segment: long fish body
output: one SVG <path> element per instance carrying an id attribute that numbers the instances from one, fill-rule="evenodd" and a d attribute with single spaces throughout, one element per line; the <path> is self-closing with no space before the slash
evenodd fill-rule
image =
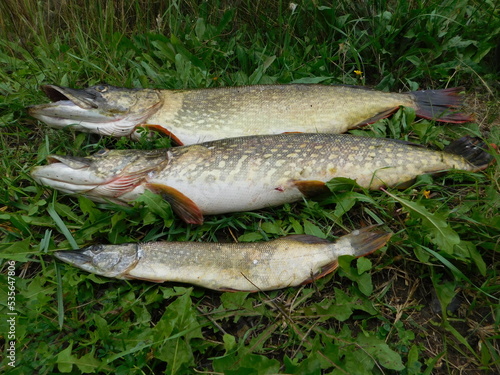
<path id="1" fill-rule="evenodd" d="M 295 286 L 311 282 L 337 269 L 339 255 L 349 255 L 357 257 L 368 255 L 384 245 L 392 235 L 369 227 L 354 231 L 332 242 L 311 235 L 293 235 L 266 242 L 250 243 L 159 242 L 133 243 L 118 245 L 93 245 L 83 249 L 74 251 L 59 251 L 54 254 L 57 258 L 87 271 L 108 277 L 123 279 L 138 279 L 159 282 L 167 281 L 189 283 L 221 291 L 262 291 Z"/>
<path id="2" fill-rule="evenodd" d="M 462 105 L 458 93 L 463 89 L 426 90 L 403 93 L 388 93 L 357 86 L 338 86 L 292 84 L 288 85 L 264 85 L 185 90 L 127 89 L 104 85 L 94 86 L 81 90 L 49 85 L 41 87 L 53 102 L 29 107 L 29 114 L 55 128 L 70 127 L 76 130 L 106 135 L 140 137 L 137 127 L 150 127 L 168 134 L 179 145 L 188 145 L 208 141 L 233 137 L 291 132 L 322 133 L 342 133 L 350 129 L 371 123 L 388 116 L 402 106 L 414 108 L 418 116 L 441 121 L 458 123 L 470 121 L 469 116 L 454 112 Z"/>
<path id="3" fill-rule="evenodd" d="M 452 169 L 475 171 L 485 168 L 493 157 L 483 150 L 484 144 L 473 138 L 465 137 L 453 142 L 443 151 L 435 151 L 404 141 L 348 135 L 312 134 L 299 133 L 235 138 L 209 142 L 196 145 L 154 150 L 102 150 L 91 156 L 83 158 L 54 155 L 48 157 L 49 165 L 36 167 L 31 172 L 33 178 L 41 184 L 69 193 L 82 194 L 96 201 L 110 201 L 121 203 L 133 201 L 147 189 L 163 195 L 182 219 L 189 223 L 201 224 L 205 215 L 254 210 L 300 200 L 305 196 L 314 196 L 326 190 L 325 183 L 335 177 L 343 177 L 355 180 L 362 188 L 377 189 L 383 186 L 393 186 L 413 180 L 416 176 L 426 173 L 436 173 Z"/>

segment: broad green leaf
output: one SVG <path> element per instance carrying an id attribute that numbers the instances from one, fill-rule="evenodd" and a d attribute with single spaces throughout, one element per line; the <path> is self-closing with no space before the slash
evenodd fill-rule
<path id="1" fill-rule="evenodd" d="M 75 362 L 75 357 L 71 354 L 72 350 L 73 343 L 70 340 L 69 346 L 65 349 L 60 352 L 57 356 L 56 362 L 58 366 L 59 371 L 63 373 L 69 373 L 72 371 L 74 360 Z"/>
<path id="2" fill-rule="evenodd" d="M 21 262 L 25 262 L 29 260 L 28 256 L 34 253 L 30 249 L 30 238 L 25 239 L 25 240 L 12 243 L 11 245 L 6 244 L 2 244 L 0 248 L 0 259 L 5 259 L 17 261 Z"/>
<path id="3" fill-rule="evenodd" d="M 379 364 L 386 368 L 391 370 L 400 371 L 404 369 L 405 367 L 402 362 L 401 356 L 398 353 L 394 351 L 383 341 L 374 336 L 368 336 L 360 334 L 357 339 L 357 343 L 367 352 L 375 358 Z"/>
<path id="4" fill-rule="evenodd" d="M 169 227 L 173 221 L 173 215 L 169 204 L 159 194 L 155 194 L 148 190 L 147 190 L 137 198 L 135 201 L 144 203 L 146 208 L 160 217 L 164 220 L 165 226 Z"/>
<path id="5" fill-rule="evenodd" d="M 261 233 L 257 232 L 251 232 L 242 235 L 238 237 L 238 241 L 241 242 L 255 242 L 263 239 L 263 237 Z"/>
<path id="6" fill-rule="evenodd" d="M 303 234 L 304 232 L 303 227 L 298 220 L 294 219 L 295 218 L 290 217 L 290 222 L 293 228 L 295 233 L 298 234 Z"/>
<path id="7" fill-rule="evenodd" d="M 419 349 L 417 345 L 412 345 L 410 350 L 408 353 L 406 369 L 407 369 L 409 375 L 418 375 L 422 373 L 421 368 L 422 370 L 422 364 L 418 361 Z"/>
<path id="8" fill-rule="evenodd" d="M 101 361 L 96 358 L 95 357 L 95 353 L 91 352 L 89 352 L 78 359 L 74 362 L 81 372 L 85 374 L 90 373 L 95 373 L 101 365 Z"/>
<path id="9" fill-rule="evenodd" d="M 354 310 L 359 310 L 367 312 L 371 315 L 376 314 L 376 310 L 374 309 L 372 304 L 369 300 L 362 298 L 358 295 L 349 296 L 342 290 L 335 288 L 335 300 L 330 302 L 331 304 L 325 306 L 325 303 L 320 303 L 316 304 L 317 314 L 321 316 L 320 321 L 327 321 L 331 316 L 340 321 L 345 321 L 351 316 Z"/>
<path id="10" fill-rule="evenodd" d="M 312 223 L 308 220 L 304 220 L 304 233 L 310 235 L 317 236 L 317 237 L 325 239 L 327 237 L 326 236 L 321 230 L 319 227 Z"/>
<path id="11" fill-rule="evenodd" d="M 224 334 L 223 336 L 224 348 L 227 355 L 236 345 L 236 340 L 234 336 L 229 334 Z"/>
<path id="12" fill-rule="evenodd" d="M 362 257 L 357 259 L 357 266 L 358 274 L 360 275 L 365 272 L 371 270 L 372 267 L 372 263 L 369 259 L 365 257 Z"/>
<path id="13" fill-rule="evenodd" d="M 369 273 L 365 273 L 359 274 L 358 270 L 351 268 L 350 264 L 353 258 L 352 256 L 342 256 L 338 258 L 339 266 L 339 274 L 342 276 L 347 276 L 351 280 L 356 282 L 360 291 L 368 297 L 373 291 L 373 286 L 371 276 Z"/>
<path id="14" fill-rule="evenodd" d="M 213 362 L 214 370 L 228 375 L 251 374 L 279 374 L 280 364 L 277 360 L 261 355 L 249 353 L 246 349 L 238 352 L 238 355 L 232 355 L 216 359 Z"/>
<path id="15" fill-rule="evenodd" d="M 276 222 L 263 222 L 261 226 L 262 230 L 264 230 L 264 232 L 272 234 L 283 234 L 283 230 L 281 228 L 280 223 Z"/>

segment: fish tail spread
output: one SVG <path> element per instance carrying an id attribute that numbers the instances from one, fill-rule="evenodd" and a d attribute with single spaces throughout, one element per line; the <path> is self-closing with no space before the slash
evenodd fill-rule
<path id="1" fill-rule="evenodd" d="M 462 104 L 462 100 L 459 94 L 464 88 L 461 87 L 438 90 L 428 90 L 414 91 L 409 94 L 413 95 L 416 105 L 416 114 L 420 117 L 444 122 L 457 123 L 463 123 L 472 121 L 471 117 L 463 113 L 457 112 L 457 111 Z"/>
<path id="2" fill-rule="evenodd" d="M 375 230 L 376 226 L 370 226 L 351 232 L 348 236 L 352 247 L 354 251 L 354 257 L 360 257 L 365 256 L 377 250 L 386 244 L 392 235 L 392 233 L 385 232 L 383 231 Z"/>
<path id="3" fill-rule="evenodd" d="M 449 153 L 461 156 L 465 159 L 474 167 L 472 171 L 478 171 L 486 168 L 494 157 L 485 150 L 486 146 L 484 142 L 480 139 L 476 137 L 466 136 L 461 138 L 454 141 L 447 146 L 444 151 Z"/>

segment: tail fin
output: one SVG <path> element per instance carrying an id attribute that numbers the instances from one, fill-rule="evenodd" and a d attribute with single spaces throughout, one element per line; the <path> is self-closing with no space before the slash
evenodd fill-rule
<path id="1" fill-rule="evenodd" d="M 464 89 L 461 87 L 439 90 L 426 90 L 414 91 L 409 94 L 414 96 L 416 104 L 416 114 L 420 117 L 437 121 L 455 123 L 463 123 L 472 121 L 471 117 L 459 112 L 455 112 L 462 104 L 462 100 L 458 94 Z"/>
<path id="2" fill-rule="evenodd" d="M 393 233 L 389 233 L 375 230 L 376 226 L 371 226 L 356 230 L 355 230 L 348 235 L 351 245 L 354 250 L 354 256 L 359 257 L 365 256 L 372 253 L 380 248 L 386 244 L 391 237 Z"/>
<path id="3" fill-rule="evenodd" d="M 447 146 L 444 150 L 446 152 L 462 156 L 471 164 L 475 167 L 475 171 L 481 170 L 486 168 L 494 157 L 485 151 L 486 146 L 484 142 L 480 139 L 475 137 L 467 136 L 463 137 L 454 141 Z"/>

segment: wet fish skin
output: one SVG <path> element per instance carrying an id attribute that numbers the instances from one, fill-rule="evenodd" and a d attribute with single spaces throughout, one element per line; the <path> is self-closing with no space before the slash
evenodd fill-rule
<path id="1" fill-rule="evenodd" d="M 403 93 L 388 93 L 369 89 L 359 86 L 338 86 L 299 84 L 283 85 L 263 85 L 186 90 L 128 89 L 105 85 L 94 86 L 83 90 L 70 89 L 53 85 L 42 86 L 48 97 L 55 102 L 31 107 L 28 113 L 49 125 L 58 128 L 70 125 L 76 130 L 106 135 L 140 137 L 137 127 L 142 126 L 153 128 L 168 134 L 178 145 L 188 145 L 213 140 L 251 135 L 278 134 L 286 132 L 329 133 L 342 133 L 350 129 L 371 123 L 388 116 L 402 106 L 414 108 L 418 116 L 448 122 L 460 123 L 470 121 L 470 117 L 454 112 L 459 108 L 461 101 L 458 94 L 462 89 L 426 90 Z"/>
<path id="2" fill-rule="evenodd" d="M 325 183 L 335 177 L 346 177 L 354 180 L 362 187 L 372 189 L 395 186 L 412 180 L 419 175 L 427 173 L 437 173 L 451 169 L 475 171 L 485 168 L 493 157 L 483 150 L 484 144 L 475 139 L 465 137 L 451 143 L 445 151 L 436 151 L 404 141 L 347 135 L 317 134 L 305 134 L 301 133 L 233 138 L 194 145 L 149 151 L 133 150 L 110 150 L 85 158 L 89 167 L 74 169 L 67 165 L 68 155 L 60 162 L 57 156 L 49 156 L 49 165 L 34 168 L 31 173 L 33 178 L 40 183 L 64 191 L 82 194 L 95 201 L 110 201 L 121 203 L 133 201 L 147 189 L 163 195 L 178 215 L 188 223 L 201 224 L 205 215 L 254 210 L 296 201 L 308 196 L 313 196 L 326 190 Z M 130 160 L 129 164 L 119 162 L 120 159 Z"/>
<path id="3" fill-rule="evenodd" d="M 311 282 L 335 270 L 338 265 L 338 256 L 349 255 L 358 257 L 368 255 L 386 244 L 392 234 L 368 227 L 350 233 L 332 242 L 317 237 L 306 235 L 293 235 L 266 242 L 248 243 L 159 242 L 133 243 L 118 245 L 93 245 L 80 250 L 54 252 L 57 258 L 84 270 L 104 276 L 122 279 L 137 279 L 158 282 L 170 281 L 195 284 L 207 288 L 222 291 L 263 291 L 283 288 Z"/>

